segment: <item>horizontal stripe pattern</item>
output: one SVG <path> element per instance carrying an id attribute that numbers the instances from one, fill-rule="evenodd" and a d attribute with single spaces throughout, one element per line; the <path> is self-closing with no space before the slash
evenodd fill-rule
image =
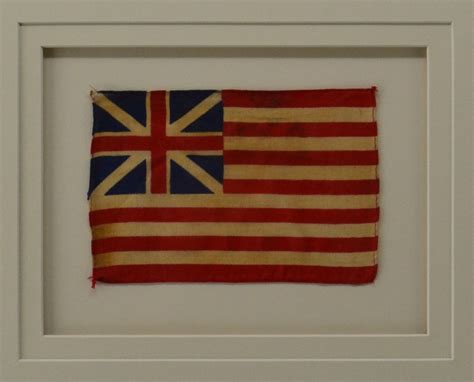
<path id="1" fill-rule="evenodd" d="M 379 184 L 378 179 L 370 180 L 276 180 L 272 180 L 250 179 L 240 180 L 227 179 L 224 184 L 224 192 L 246 194 L 283 194 L 306 195 L 349 195 L 356 194 L 377 194 L 379 190 Z"/>
<path id="2" fill-rule="evenodd" d="M 377 178 L 376 165 L 368 166 L 297 166 L 283 165 L 279 166 L 269 165 L 227 165 L 225 169 L 226 178 L 231 179 L 265 179 L 298 180 L 361 180 L 365 179 L 370 180 Z"/>
<path id="3" fill-rule="evenodd" d="M 206 206 L 211 206 L 214 208 L 227 208 L 244 209 L 255 208 L 284 209 L 290 206 L 295 209 L 367 209 L 375 208 L 377 203 L 377 195 L 318 195 L 318 197 L 304 195 L 300 195 L 296 198 L 291 195 L 274 195 L 270 198 L 264 195 L 250 194 L 245 196 L 232 194 L 218 194 L 214 195 L 204 194 L 199 195 L 187 194 L 135 194 L 131 195 L 118 195 L 96 196 L 90 200 L 90 207 L 91 211 L 106 209 L 125 208 L 134 208 L 138 206 L 142 208 L 192 208 Z"/>
<path id="4" fill-rule="evenodd" d="M 235 136 L 240 137 L 373 137 L 377 135 L 377 126 L 376 122 L 355 123 L 351 122 L 323 123 L 301 123 L 263 122 L 258 123 L 240 122 L 231 122 L 227 121 L 224 125 L 224 134 L 227 138 Z"/>
<path id="5" fill-rule="evenodd" d="M 354 151 L 291 151 L 283 153 L 279 151 L 259 151 L 233 150 L 226 150 L 224 160 L 224 164 L 276 165 L 289 165 L 298 166 L 302 165 L 306 166 L 311 165 L 321 166 L 324 165 L 328 166 L 349 165 L 374 165 L 378 164 L 378 154 L 377 150 Z"/>
<path id="6" fill-rule="evenodd" d="M 112 238 L 96 239 L 92 241 L 92 251 L 94 255 L 103 253 L 119 251 L 158 251 L 181 250 L 197 251 L 202 250 L 225 251 L 269 251 L 320 252 L 349 252 L 372 251 L 377 250 L 377 237 L 347 238 L 329 238 L 271 237 L 219 236 L 203 236 L 199 237 L 193 236 L 159 236 L 121 237 L 117 236 Z"/>
<path id="7" fill-rule="evenodd" d="M 226 90 L 222 92 L 222 99 L 225 106 L 240 107 L 279 108 L 301 108 L 324 107 L 375 107 L 375 96 L 374 89 L 310 89 L 306 90 L 263 91 L 241 90 Z"/>
<path id="8" fill-rule="evenodd" d="M 350 107 L 329 107 L 307 108 L 299 108 L 296 113 L 294 108 L 254 108 L 232 107 L 224 107 L 224 122 L 246 122 L 255 123 L 262 122 L 266 123 L 273 122 L 304 122 L 321 122 L 325 123 L 330 122 L 371 122 L 373 117 L 373 109 L 369 107 L 364 108 Z"/>
<path id="9" fill-rule="evenodd" d="M 270 151 L 306 151 L 304 150 L 319 151 L 350 150 L 372 150 L 374 145 L 373 138 L 369 137 L 319 137 L 317 138 L 309 137 L 226 137 L 225 142 L 225 150 Z"/>
<path id="10" fill-rule="evenodd" d="M 378 153 L 376 142 L 377 126 L 375 119 L 375 88 L 274 91 L 223 90 L 220 94 L 223 105 L 223 132 L 222 136 L 197 137 L 185 145 L 168 137 L 166 150 L 200 150 L 200 143 L 211 150 L 222 150 L 224 165 L 223 193 L 218 195 L 179 195 L 159 194 L 98 196 L 90 200 L 89 218 L 92 231 L 93 275 L 95 280 L 111 282 L 309 282 L 359 284 L 372 282 L 377 272 L 377 258 L 379 209 L 378 204 L 379 182 L 377 173 Z M 107 135 L 94 137 L 91 149 L 94 156 L 110 153 L 148 151 L 149 137 L 128 137 L 126 142 Z"/>
<path id="11" fill-rule="evenodd" d="M 308 223 L 304 224 L 284 223 L 268 223 L 264 224 L 248 222 L 249 223 L 221 222 L 218 224 L 206 222 L 199 222 L 199 224 L 193 224 L 170 222 L 128 222 L 124 223 L 119 223 L 103 224 L 91 227 L 94 239 L 108 238 L 116 236 L 189 236 L 206 236 L 210 235 L 217 236 L 278 236 L 301 237 L 368 237 L 374 235 L 374 225 L 370 223 L 352 224 L 314 224 Z"/>
<path id="12" fill-rule="evenodd" d="M 369 167 L 376 168 L 378 161 L 378 152 L 376 147 L 374 111 L 375 103 L 374 92 L 358 90 L 345 92 L 328 89 L 319 91 L 283 91 L 271 92 L 271 98 L 266 92 L 236 91 L 224 92 L 223 98 L 226 102 L 224 112 L 224 131 L 229 134 L 224 137 L 225 165 L 231 169 L 224 172 L 224 192 L 244 194 L 328 195 L 378 194 L 379 186 L 375 169 L 370 173 L 362 171 Z M 340 130 L 357 128 L 358 124 L 371 128 L 373 136 L 354 136 L 335 135 L 318 136 L 310 133 L 312 129 L 321 131 L 321 124 L 330 132 L 335 126 Z M 297 136 L 285 133 L 299 130 L 303 131 Z M 333 168 L 337 168 L 337 174 L 333 175 Z M 360 165 L 363 170 L 357 170 Z M 304 170 L 298 169 L 302 165 Z"/>
<path id="13" fill-rule="evenodd" d="M 343 224 L 372 223 L 377 221 L 379 217 L 379 208 L 339 209 L 322 209 L 246 208 L 217 208 L 195 207 L 193 208 L 119 208 L 90 211 L 89 218 L 91 226 L 121 222 L 187 222 L 191 223 L 206 222 L 214 222 L 218 223 L 225 222 L 296 223 L 304 224 L 308 223 L 315 224 Z"/>
<path id="14" fill-rule="evenodd" d="M 93 275 L 94 279 L 111 283 L 173 282 L 230 282 L 234 283 L 247 282 L 296 282 L 300 283 L 351 284 L 363 284 L 373 282 L 376 276 L 378 265 L 363 267 L 338 267 L 295 265 L 252 265 L 194 264 L 138 264 L 136 265 L 118 265 L 98 268 L 94 268 Z"/>
<path id="15" fill-rule="evenodd" d="M 112 252 L 94 255 L 93 260 L 95 267 L 103 267 L 119 265 L 154 264 L 209 264 L 246 265 L 250 264 L 255 265 L 292 265 L 296 263 L 300 265 L 350 267 L 363 267 L 373 265 L 373 261 L 375 252 L 331 253 L 312 252 L 258 251 L 251 252 L 247 251 L 236 252 L 222 251 L 164 251 L 130 252 L 124 251 L 122 252 Z"/>

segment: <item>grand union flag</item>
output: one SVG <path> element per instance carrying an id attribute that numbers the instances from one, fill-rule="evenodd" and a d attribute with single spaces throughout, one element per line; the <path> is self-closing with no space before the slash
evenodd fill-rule
<path id="1" fill-rule="evenodd" d="M 378 157 L 375 114 L 375 87 L 364 89 L 342 89 L 267 91 L 223 90 L 149 91 L 101 91 L 92 93 L 94 119 L 89 194 L 93 263 L 93 281 L 116 283 L 149 282 L 301 282 L 358 284 L 373 282 L 377 272 L 377 235 L 379 182 L 377 172 Z"/>

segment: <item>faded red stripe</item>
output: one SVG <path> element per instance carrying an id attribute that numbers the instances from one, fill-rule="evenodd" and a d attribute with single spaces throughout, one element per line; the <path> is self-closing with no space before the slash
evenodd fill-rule
<path id="1" fill-rule="evenodd" d="M 89 216 L 91 226 L 119 222 L 276 222 L 344 224 L 371 223 L 379 220 L 379 208 L 355 209 L 298 209 L 266 208 L 214 208 L 198 207 L 196 208 L 118 208 L 90 211 Z"/>
<path id="2" fill-rule="evenodd" d="M 225 90 L 222 91 L 222 98 L 224 107 L 266 107 L 264 108 L 300 107 L 374 107 L 376 103 L 375 100 L 375 87 L 365 89 L 332 89 L 310 90 L 269 91 Z"/>
<path id="3" fill-rule="evenodd" d="M 250 136 L 279 137 L 283 136 L 294 137 L 333 137 L 337 136 L 346 137 L 373 136 L 377 136 L 377 126 L 376 122 L 362 123 L 253 123 L 231 122 L 224 122 L 224 136 Z"/>
<path id="4" fill-rule="evenodd" d="M 135 136 L 120 137 L 104 136 L 96 137 L 92 138 L 91 151 L 92 154 L 99 152 L 112 151 L 145 151 L 150 150 L 151 146 L 149 137 Z"/>
<path id="5" fill-rule="evenodd" d="M 267 237 L 245 236 L 139 236 L 135 237 L 117 237 L 92 240 L 92 251 L 94 255 L 105 253 L 121 251 L 176 251 L 185 250 L 196 251 L 202 250 L 217 251 L 284 251 L 307 252 L 352 252 L 373 251 L 377 249 L 377 237 L 336 238 L 292 237 Z"/>
<path id="6" fill-rule="evenodd" d="M 225 150 L 224 157 L 224 163 L 227 164 L 282 165 L 376 165 L 378 162 L 378 152 L 375 150 L 353 151 L 260 151 L 232 150 Z"/>
<path id="7" fill-rule="evenodd" d="M 205 136 L 201 137 L 199 136 L 179 137 L 167 136 L 162 145 L 167 150 L 221 150 L 223 149 L 223 136 L 221 135 L 219 136 Z"/>
<path id="8" fill-rule="evenodd" d="M 287 265 L 193 265 L 174 264 L 154 265 L 127 265 L 113 266 L 93 269 L 93 277 L 96 281 L 110 283 L 171 282 L 299 282 L 336 284 L 340 283 L 349 284 L 361 284 L 374 282 L 377 272 L 378 265 L 363 267 L 337 267 L 315 266 Z"/>
<path id="9" fill-rule="evenodd" d="M 283 194 L 306 195 L 316 194 L 325 195 L 339 195 L 346 194 L 350 195 L 375 194 L 379 193 L 379 183 L 378 179 L 370 180 L 333 180 L 329 181 L 319 180 L 280 180 L 224 179 L 224 193 L 255 194 Z"/>

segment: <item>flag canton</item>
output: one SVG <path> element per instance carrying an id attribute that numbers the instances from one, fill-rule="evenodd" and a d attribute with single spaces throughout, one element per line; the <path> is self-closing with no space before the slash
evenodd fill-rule
<path id="1" fill-rule="evenodd" d="M 211 90 L 186 90 L 184 91 L 104 91 L 93 94 L 93 133 L 89 196 L 94 194 L 101 195 L 160 193 L 181 194 L 213 194 L 222 192 L 223 172 L 222 142 L 223 122 L 223 109 L 220 91 Z"/>

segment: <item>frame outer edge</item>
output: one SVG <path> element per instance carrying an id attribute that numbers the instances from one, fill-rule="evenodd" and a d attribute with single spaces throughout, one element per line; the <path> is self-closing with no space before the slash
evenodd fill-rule
<path id="1" fill-rule="evenodd" d="M 0 358 L 2 361 L 0 375 L 11 375 L 19 364 L 20 352 L 19 301 L 19 259 L 16 255 L 19 251 L 19 195 L 20 191 L 19 178 L 19 54 L 19 27 L 16 10 L 10 3 L 0 4 L 1 36 L 2 45 L 1 50 L 3 58 L 2 62 L 1 93 L 1 143 L 0 164 L 1 174 L 0 178 L 1 208 L 2 221 L 0 228 L 1 264 L 1 313 L 0 317 L 1 331 Z M 6 221 L 5 216 L 9 216 L 8 225 Z"/>
<path id="2" fill-rule="evenodd" d="M 148 1 L 144 0 L 122 0 L 118 6 L 106 0 L 71 0 L 53 1 L 49 0 L 25 1 L 16 1 L 15 7 L 19 12 L 18 22 L 26 24 L 77 23 L 85 24 L 100 23 L 190 23 L 194 24 L 205 23 L 235 23 L 239 24 L 262 23 L 313 23 L 315 14 L 325 14 L 326 23 L 399 23 L 401 19 L 406 23 L 449 23 L 457 7 L 456 2 L 448 0 L 428 1 L 393 2 L 377 0 L 304 1 L 298 0 L 292 2 L 293 6 L 290 10 L 286 1 L 272 2 L 271 8 L 258 0 L 240 1 L 236 0 L 220 1 L 212 0 L 175 2 L 167 0 Z M 45 9 L 55 8 L 53 13 Z M 468 0 L 459 0 L 458 4 Z M 400 7 L 405 3 L 406 7 Z"/>
<path id="3" fill-rule="evenodd" d="M 2 50 L 4 54 L 2 84 L 2 127 L 1 179 L 2 215 L 16 218 L 9 220 L 10 225 L 2 224 L 0 236 L 3 256 L 1 273 L 2 277 L 2 315 L 1 319 L 2 333 L 2 348 L 3 372 L 8 372 L 16 365 L 20 355 L 19 339 L 19 307 L 18 300 L 19 292 L 18 281 L 15 277 L 19 269 L 17 259 L 4 255 L 17 252 L 19 248 L 18 218 L 19 214 L 18 196 L 20 191 L 18 168 L 18 144 L 13 144 L 12 139 L 18 143 L 19 129 L 15 128 L 13 134 L 10 126 L 19 127 L 19 118 L 18 101 L 19 97 L 18 64 L 18 51 L 19 34 L 17 21 L 12 15 L 16 14 L 13 7 L 2 4 Z M 455 75 L 453 87 L 455 96 L 461 96 L 462 100 L 455 99 L 453 116 L 456 127 L 454 131 L 454 144 L 457 150 L 453 152 L 455 169 L 453 203 L 455 216 L 458 216 L 454 229 L 454 244 L 471 242 L 472 228 L 472 190 L 471 186 L 472 171 L 471 153 L 472 145 L 472 127 L 468 116 L 471 104 L 470 89 L 465 85 L 466 79 Z M 465 351 L 466 333 L 472 339 L 471 311 L 466 312 L 466 305 L 472 304 L 472 299 L 463 294 L 464 299 L 455 301 L 454 354 L 454 360 L 444 372 L 462 369 L 462 380 L 468 381 L 472 373 L 470 366 L 472 348 Z M 471 39 L 468 6 L 458 8 L 453 27 L 454 39 L 458 43 L 453 54 L 454 72 L 469 73 L 471 62 L 462 52 L 469 49 Z M 456 252 L 454 267 L 455 275 L 461 275 L 462 281 L 455 280 L 455 295 L 469 287 L 472 274 L 472 252 L 470 257 Z M 295 364 L 287 368 L 295 372 L 294 376 L 301 376 L 302 370 L 315 371 L 313 367 L 302 366 L 299 373 Z M 244 375 L 260 375 L 252 365 Z M 354 378 L 361 378 L 360 367 L 355 366 Z M 461 163 L 471 163 L 463 169 L 457 169 Z M 448 375 L 440 373 L 440 380 Z M 419 368 L 415 374 L 421 376 Z M 381 369 L 378 364 L 374 371 Z M 262 367 L 260 371 L 268 368 Z M 406 376 L 406 371 L 401 373 Z"/>
<path id="4" fill-rule="evenodd" d="M 463 1 L 464 7 L 459 7 L 452 24 L 453 50 L 452 54 L 453 76 L 453 164 L 454 177 L 453 182 L 453 249 L 454 253 L 452 270 L 453 286 L 453 307 L 452 311 L 453 317 L 452 349 L 453 355 L 452 369 L 458 373 L 455 377 L 461 380 L 470 381 L 474 379 L 473 353 L 474 333 L 472 321 L 474 305 L 473 296 L 473 219 L 474 215 L 473 206 L 474 195 L 473 180 L 473 118 L 473 111 L 472 104 L 474 96 L 473 73 L 472 69 L 473 59 L 473 41 L 474 37 L 472 27 L 474 22 L 473 15 L 473 3 Z M 462 252 L 458 247 L 471 248 L 469 253 Z M 456 73 L 469 74 L 468 79 Z"/>

